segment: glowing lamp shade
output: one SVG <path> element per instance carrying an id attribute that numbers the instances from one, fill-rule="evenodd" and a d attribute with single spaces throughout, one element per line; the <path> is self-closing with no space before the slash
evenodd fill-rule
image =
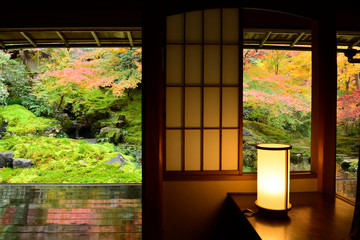
<path id="1" fill-rule="evenodd" d="M 289 202 L 289 175 L 290 153 L 291 145 L 281 144 L 256 144 L 257 152 L 257 199 L 255 203 L 259 209 L 259 213 L 265 213 L 270 215 L 287 216 L 287 211 L 291 208 L 291 204 Z"/>

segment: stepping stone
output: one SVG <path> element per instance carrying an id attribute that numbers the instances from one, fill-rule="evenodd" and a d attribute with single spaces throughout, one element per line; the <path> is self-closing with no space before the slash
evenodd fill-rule
<path id="1" fill-rule="evenodd" d="M 13 163 L 14 153 L 10 151 L 6 151 L 4 152 L 0 152 L 0 168 L 5 167 L 12 167 L 13 165 Z"/>
<path id="2" fill-rule="evenodd" d="M 126 161 L 124 157 L 119 153 L 118 153 L 116 157 L 110 159 L 109 161 L 105 162 L 105 163 L 110 165 L 116 163 L 120 163 L 121 165 L 121 167 L 126 164 Z"/>
<path id="3" fill-rule="evenodd" d="M 29 159 L 25 159 L 17 158 L 13 160 L 13 167 L 16 168 L 14 167 L 21 168 L 31 168 L 33 165 L 33 161 Z"/>

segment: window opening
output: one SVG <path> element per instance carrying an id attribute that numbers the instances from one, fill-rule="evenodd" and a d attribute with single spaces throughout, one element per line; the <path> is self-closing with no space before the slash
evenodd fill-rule
<path id="1" fill-rule="evenodd" d="M 69 48 L 11 50 L 7 52 L 0 51 L 0 154 L 0 181 L 11 183 L 110 183 L 141 182 L 141 48 Z"/>
<path id="2" fill-rule="evenodd" d="M 311 51 L 266 50 L 244 49 L 243 54 L 244 71 L 243 78 L 243 166 L 243 172 L 256 172 L 257 163 L 256 158 L 257 153 L 255 148 L 256 144 L 264 143 L 284 143 L 292 145 L 290 160 L 291 162 L 291 171 L 310 171 L 311 101 Z"/>
<path id="3" fill-rule="evenodd" d="M 360 63 L 349 63 L 348 59 L 343 52 L 338 52 L 337 59 L 338 72 L 337 85 L 337 120 L 336 171 L 336 193 L 341 196 L 354 202 L 356 197 L 357 176 L 359 156 L 359 139 L 360 135 L 359 108 L 359 100 L 360 86 Z M 354 49 L 358 50 L 360 49 L 354 46 Z M 338 47 L 341 49 L 346 49 L 344 48 Z"/>

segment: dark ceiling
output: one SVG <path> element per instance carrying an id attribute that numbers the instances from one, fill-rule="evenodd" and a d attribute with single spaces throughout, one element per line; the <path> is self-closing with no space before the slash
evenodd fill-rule
<path id="1" fill-rule="evenodd" d="M 46 1 L 41 1 L 34 3 L 26 2 L 17 8 L 11 8 L 12 4 L 7 7 L 6 1 L 2 7 L 3 11 L 0 17 L 0 49 L 42 48 L 53 47 L 63 47 L 67 48 L 84 47 L 129 47 L 142 45 L 142 24 L 143 11 L 147 11 L 147 1 L 131 0 L 118 1 L 104 0 L 95 6 L 82 1 L 66 1 L 69 5 Z M 244 48 L 273 48 L 295 50 L 311 50 L 311 35 L 312 17 L 317 12 L 322 14 L 323 8 L 318 9 L 307 7 L 303 4 L 295 8 L 292 4 L 289 8 L 292 14 L 285 14 L 286 6 L 282 4 L 276 12 L 276 0 L 265 6 L 274 10 L 260 10 L 253 1 L 243 1 L 248 7 L 243 9 L 243 22 L 244 32 L 243 36 Z M 337 8 L 328 6 L 324 14 L 330 12 L 338 30 L 336 38 L 339 47 L 351 47 L 360 46 L 360 21 L 355 21 L 359 16 L 358 12 L 350 6 Z M 197 8 L 196 4 L 185 4 L 189 0 L 184 0 L 181 4 L 165 6 L 167 13 L 174 13 L 179 10 L 185 10 L 183 6 L 192 6 L 193 10 Z M 239 1 L 225 0 L 221 4 L 227 3 L 230 8 Z"/>

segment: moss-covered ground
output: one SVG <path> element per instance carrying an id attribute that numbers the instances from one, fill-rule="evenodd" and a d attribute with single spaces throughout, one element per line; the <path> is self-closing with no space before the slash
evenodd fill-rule
<path id="1" fill-rule="evenodd" d="M 20 105 L 10 105 L 6 106 L 0 106 L 0 115 L 7 120 L 9 124 L 7 130 L 8 133 L 13 133 L 17 135 L 24 135 L 35 134 L 40 131 L 42 131 L 45 127 L 59 124 L 54 124 L 55 119 L 49 119 L 41 117 L 37 117 L 31 112 L 24 107 Z"/>
<path id="2" fill-rule="evenodd" d="M 96 144 L 90 143 L 84 140 L 78 140 L 62 138 L 23 136 L 13 136 L 9 137 L 4 137 L 0 142 L 0 151 L 13 151 L 15 158 L 33 159 L 35 165 L 29 169 L 19 169 L 3 168 L 0 172 L 0 182 L 17 183 L 128 183 L 141 182 L 141 169 L 131 161 L 132 157 L 124 156 L 128 161 L 123 167 L 116 163 L 111 165 L 104 163 L 117 155 L 117 153 L 114 149 L 114 145 L 107 143 Z"/>
<path id="3" fill-rule="evenodd" d="M 41 136 L 41 132 L 48 126 L 57 125 L 56 120 L 36 116 L 21 105 L 10 105 L 0 107 L 0 116 L 8 121 L 7 133 L 0 141 L 0 151 L 13 151 L 15 158 L 33 159 L 35 165 L 29 169 L 20 169 L 4 168 L 0 169 L 0 182 L 15 183 L 130 183 L 141 182 L 141 167 L 133 157 L 124 155 L 115 145 L 106 142 L 94 144 L 80 139 L 58 138 Z M 124 128 L 129 132 L 126 136 L 132 139 L 133 143 L 141 144 L 141 117 L 139 104 L 141 104 L 141 98 L 129 103 L 126 108 L 122 109 L 119 114 L 126 114 L 129 121 Z M 104 163 L 116 156 L 119 151 L 128 161 L 123 167 L 116 163 L 111 165 Z"/>
<path id="4" fill-rule="evenodd" d="M 247 135 L 249 136 L 244 136 L 243 141 L 244 148 L 243 152 L 244 164 L 244 172 L 251 172 L 256 171 L 256 150 L 254 146 L 261 143 L 278 143 L 289 144 L 293 146 L 290 152 L 291 156 L 291 171 L 306 171 L 310 170 L 310 143 L 311 139 L 303 136 L 297 132 L 278 128 L 269 125 L 254 121 L 250 121 L 246 120 L 244 123 L 244 128 L 251 132 Z M 246 146 L 252 146 L 249 148 Z"/>

